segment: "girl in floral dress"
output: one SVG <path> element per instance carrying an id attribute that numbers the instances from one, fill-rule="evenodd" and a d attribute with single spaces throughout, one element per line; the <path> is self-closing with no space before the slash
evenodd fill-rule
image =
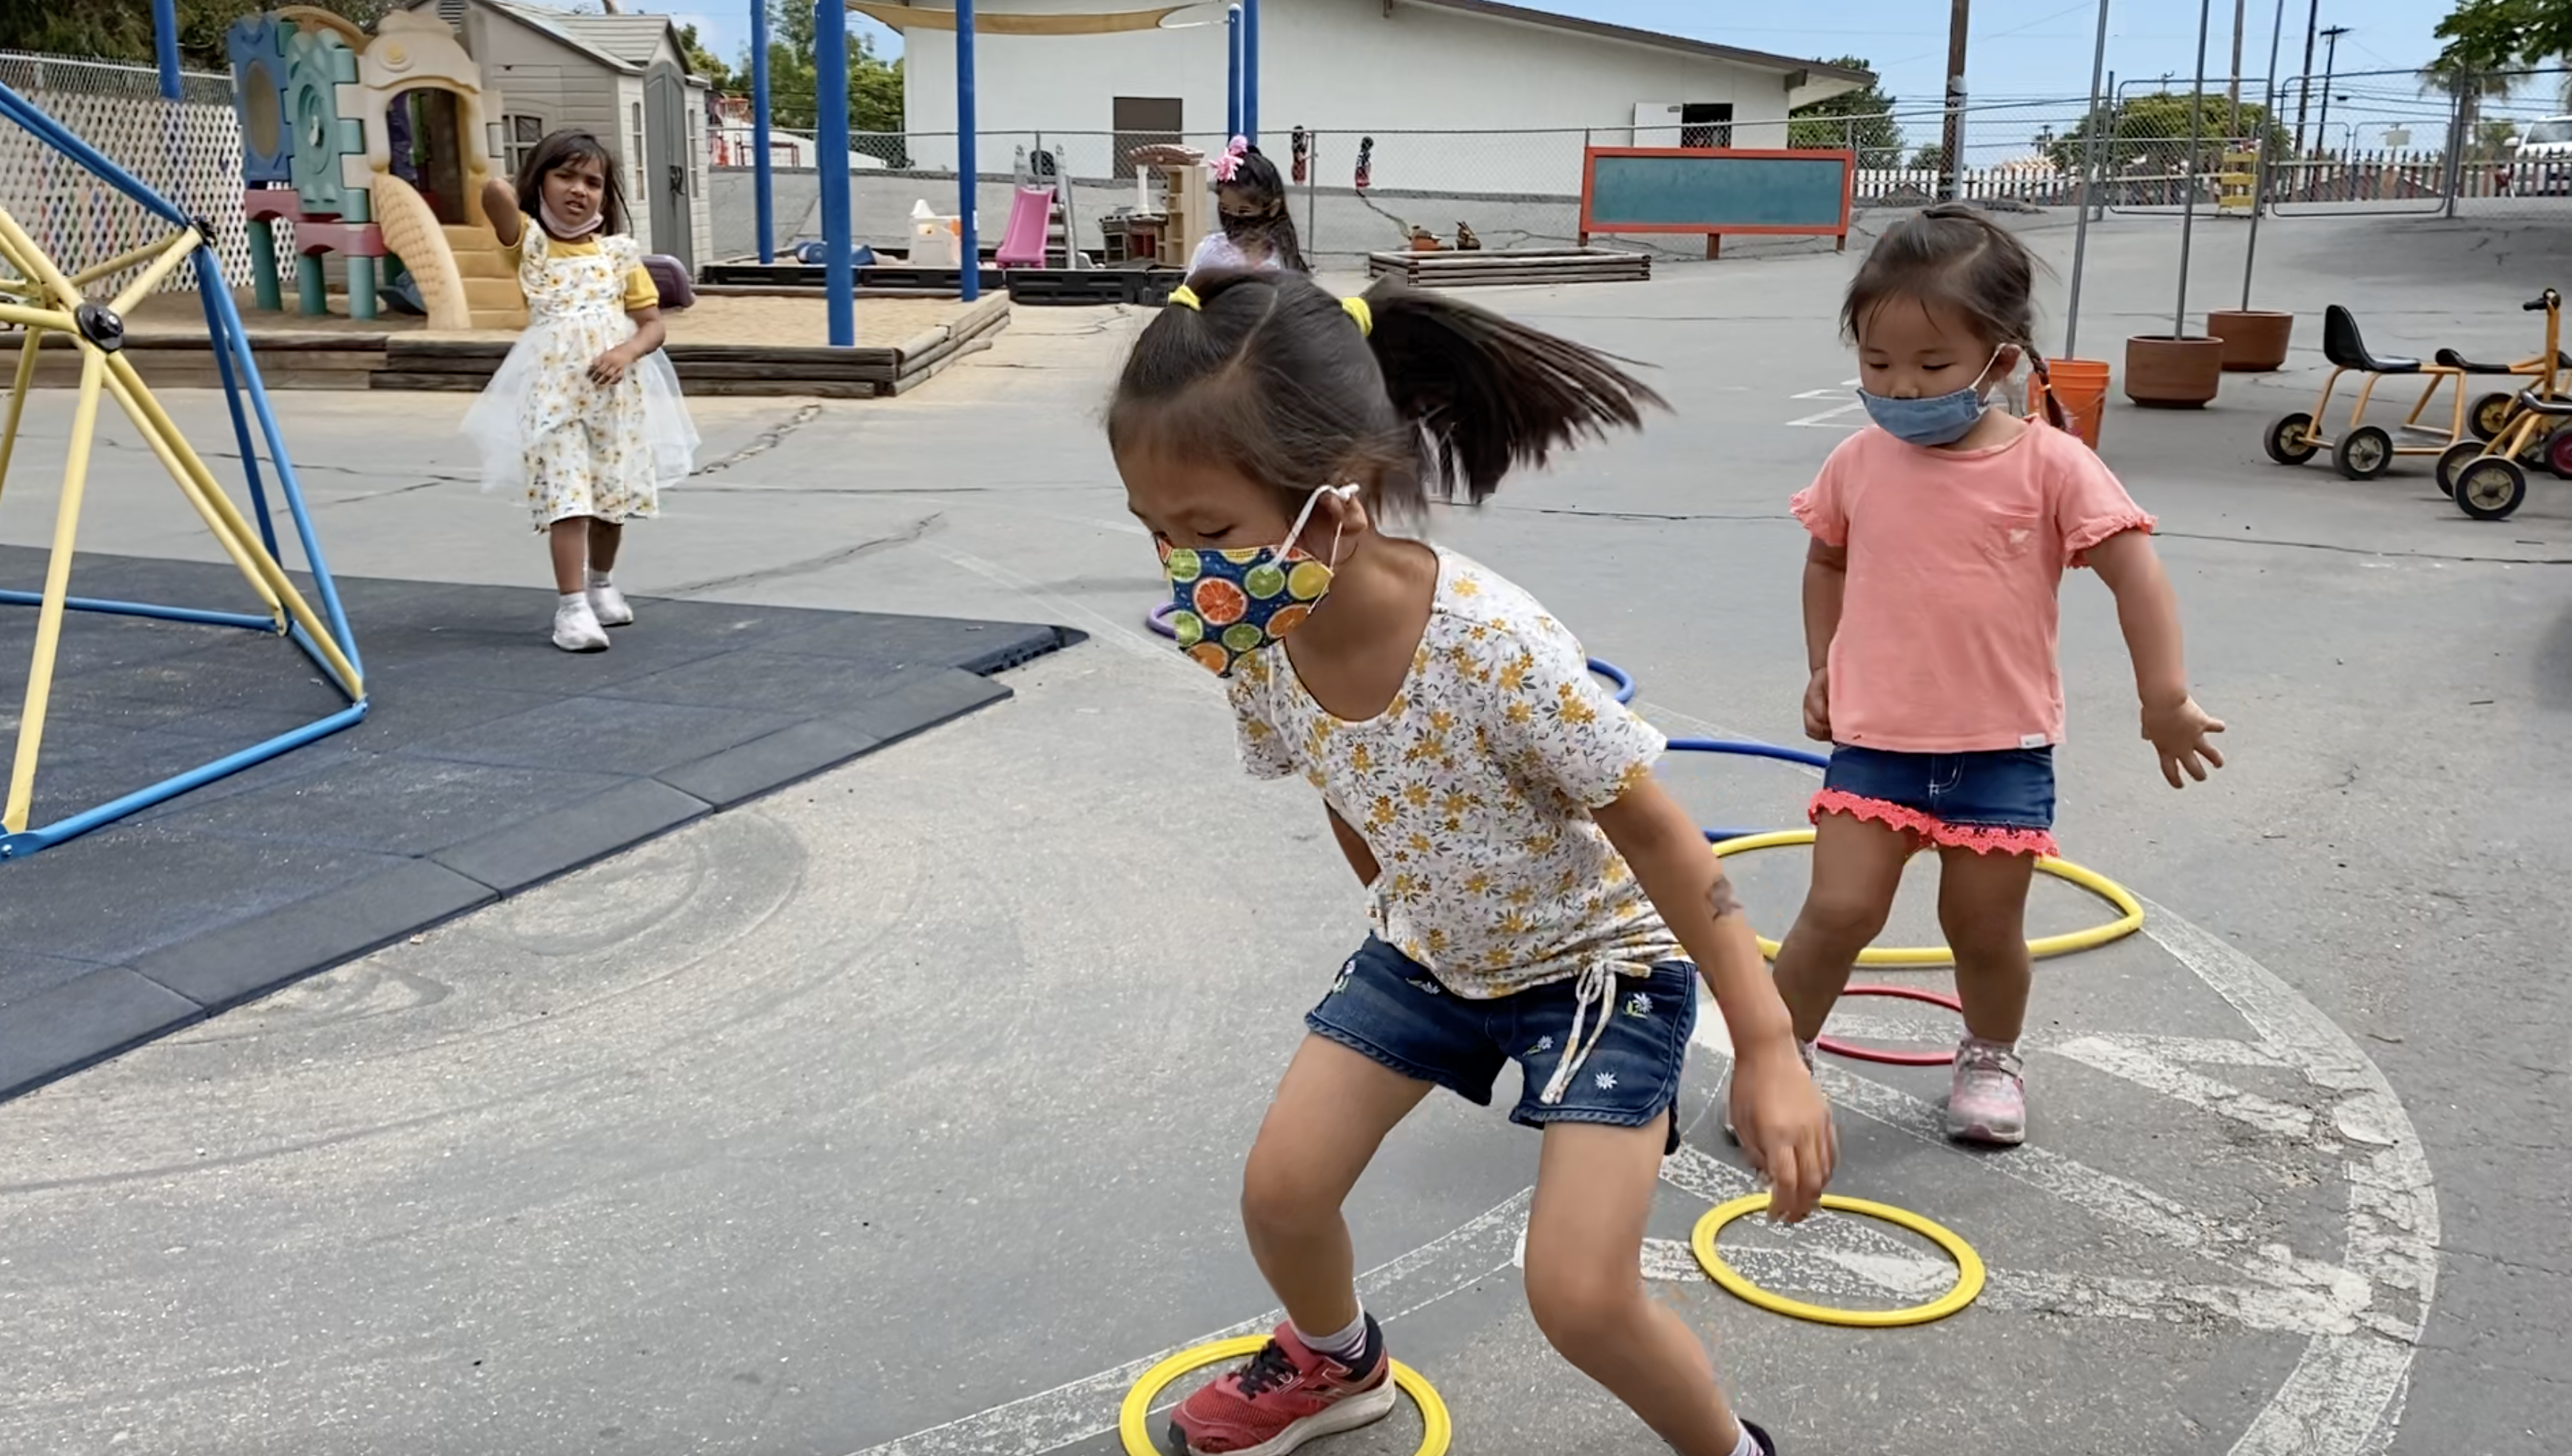
<path id="1" fill-rule="evenodd" d="M 594 135 L 562 130 L 542 140 L 511 185 L 493 181 L 483 193 L 484 209 L 527 298 L 530 323 L 462 423 L 482 449 L 486 490 L 518 485 L 532 508 L 535 530 L 548 535 L 558 600 L 552 631 L 553 644 L 569 652 L 599 651 L 611 645 L 605 628 L 632 623 L 634 611 L 611 580 L 625 520 L 658 515 L 658 487 L 689 474 L 698 440 L 666 354 L 656 286 L 641 264 L 640 245 L 624 232 L 625 212 L 612 157 Z"/>

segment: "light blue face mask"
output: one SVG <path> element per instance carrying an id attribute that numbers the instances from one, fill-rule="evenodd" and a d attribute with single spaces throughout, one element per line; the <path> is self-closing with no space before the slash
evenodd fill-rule
<path id="1" fill-rule="evenodd" d="M 1986 410 L 1984 377 L 2001 356 L 1997 348 L 1976 380 L 1967 387 L 1935 396 L 1900 398 L 1876 394 L 1860 388 L 1859 396 L 1869 416 L 1880 428 L 1913 445 L 1931 447 L 1953 443 L 1971 431 Z"/>

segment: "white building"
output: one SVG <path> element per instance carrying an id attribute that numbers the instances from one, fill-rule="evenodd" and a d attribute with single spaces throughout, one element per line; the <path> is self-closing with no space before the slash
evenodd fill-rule
<path id="1" fill-rule="evenodd" d="M 1598 145 L 1784 147 L 1788 110 L 1863 87 L 1872 79 L 1859 71 L 1484 0 L 1263 0 L 1261 33 L 1261 149 L 1285 166 L 1292 128 L 1322 131 L 1313 176 L 1324 186 L 1349 187 L 1359 136 L 1373 136 L 1374 190 L 1577 195 L 1584 138 Z M 1108 10 L 1135 0 L 976 0 L 977 133 L 1043 133 L 1076 176 L 1110 175 L 1129 144 L 1178 134 L 1196 146 L 1217 145 L 1227 115 L 1227 40 L 1221 3 Z M 904 32 L 908 150 L 922 168 L 955 166 L 956 90 L 953 0 L 850 0 L 850 7 Z M 978 164 L 985 173 L 1005 167 L 1009 152 L 986 141 Z M 1543 132 L 1554 136 L 1433 138 L 1424 133 Z"/>

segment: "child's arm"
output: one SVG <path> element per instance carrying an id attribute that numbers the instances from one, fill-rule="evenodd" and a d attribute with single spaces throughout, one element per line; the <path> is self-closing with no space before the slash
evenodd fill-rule
<path id="1" fill-rule="evenodd" d="M 1809 739 L 1831 741 L 1827 670 L 1829 649 L 1841 619 L 1846 583 L 1847 552 L 1844 546 L 1831 546 L 1816 538 L 1809 543 L 1802 587 L 1802 605 L 1810 676 L 1803 703 L 1804 729 Z"/>
<path id="2" fill-rule="evenodd" d="M 2117 600 L 2120 623 L 2132 657 L 2142 709 L 2142 735 L 2156 746 L 2166 778 L 2175 789 L 2184 787 L 2186 777 L 2206 781 L 2209 765 L 2221 769 L 2226 761 L 2210 739 L 2226 726 L 2202 710 L 2189 692 L 2175 592 L 2146 530 L 2122 531 L 2086 551 L 2085 561 L 2111 589 Z"/>
<path id="3" fill-rule="evenodd" d="M 1380 865 L 1364 840 L 1337 812 L 1325 805 L 1334 836 L 1341 851 L 1362 885 L 1372 886 L 1381 874 Z"/>
<path id="4" fill-rule="evenodd" d="M 523 235 L 523 219 L 516 205 L 515 193 L 509 184 L 498 179 L 487 182 L 481 196 L 486 217 L 496 239 L 504 248 L 515 247 Z"/>
<path id="5" fill-rule="evenodd" d="M 1773 1185 L 1772 1214 L 1791 1223 L 1808 1214 L 1834 1169 L 1837 1145 L 1826 1104 L 1801 1064 L 1790 1020 L 1726 873 L 1683 808 L 1654 780 L 1647 778 L 1593 815 L 1693 960 L 1722 1014 L 1734 1047 L 1733 1121 L 1742 1145 Z"/>
<path id="6" fill-rule="evenodd" d="M 602 353 L 590 366 L 591 377 L 600 384 L 611 385 L 619 381 L 629 365 L 662 346 L 666 339 L 666 327 L 661 318 L 661 310 L 657 306 L 628 311 L 637 326 L 635 334 L 625 342 Z"/>

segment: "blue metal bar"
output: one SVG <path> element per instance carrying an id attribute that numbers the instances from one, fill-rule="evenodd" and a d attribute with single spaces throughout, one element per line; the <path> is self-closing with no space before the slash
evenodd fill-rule
<path id="1" fill-rule="evenodd" d="M 854 282 L 851 248 L 847 18 L 843 0 L 815 0 L 815 57 L 817 96 L 817 171 L 823 220 L 826 304 L 828 343 L 844 349 L 855 345 Z"/>
<path id="2" fill-rule="evenodd" d="M 751 74 L 754 106 L 753 127 L 757 252 L 761 264 L 774 263 L 774 208 L 771 145 L 771 102 L 769 72 L 769 0 L 751 0 L 752 18 Z"/>
<path id="3" fill-rule="evenodd" d="M 178 101 L 182 95 L 176 0 L 153 0 L 156 52 L 161 94 L 167 100 Z"/>
<path id="4" fill-rule="evenodd" d="M 65 605 L 71 610 L 242 628 L 269 633 L 277 631 L 277 622 L 268 616 L 82 597 L 67 597 Z M 32 606 L 41 604 L 41 593 L 0 588 L 0 605 Z"/>
<path id="5" fill-rule="evenodd" d="M 25 833 L 0 839 L 0 861 L 20 858 L 61 843 L 361 722 L 368 709 L 362 701 L 319 721 L 85 812 Z"/>
<path id="6" fill-rule="evenodd" d="M 64 128 L 48 114 L 6 85 L 0 85 L 0 115 L 18 124 L 148 210 L 176 227 L 190 225 L 185 213 L 73 133 Z"/>
<path id="7" fill-rule="evenodd" d="M 222 324 L 220 339 L 229 345 L 241 366 L 246 390 L 265 436 L 281 490 L 295 522 L 300 541 L 333 638 L 352 667 L 362 674 L 363 662 L 312 523 L 279 426 L 260 377 L 245 329 L 211 248 L 204 248 L 196 255 L 201 291 L 219 307 Z"/>
<path id="8" fill-rule="evenodd" d="M 241 400 L 233 360 L 229 352 L 220 345 L 222 337 L 219 314 L 210 295 L 201 288 L 200 293 L 216 362 L 235 431 L 254 513 L 264 545 L 273 559 L 280 555 L 253 436 Z M 208 239 L 202 251 L 211 252 L 212 240 Z"/>
<path id="9" fill-rule="evenodd" d="M 1242 32 L 1243 13 L 1240 4 L 1228 6 L 1226 14 L 1226 32 L 1228 81 L 1225 129 L 1226 138 L 1242 134 L 1243 119 L 1243 77 Z"/>
<path id="10" fill-rule="evenodd" d="M 975 130 L 977 124 L 974 49 L 975 26 L 973 0 L 957 0 L 956 61 L 958 96 L 961 252 L 960 298 L 968 304 L 979 298 L 979 268 L 977 210 L 978 177 Z"/>
<path id="11" fill-rule="evenodd" d="M 1261 72 L 1261 39 L 1260 0 L 1244 0 L 1243 47 L 1243 114 L 1240 132 L 1252 146 L 1258 145 L 1260 128 Z"/>
<path id="12" fill-rule="evenodd" d="M 337 686 L 335 675 L 326 659 L 305 628 L 290 617 L 287 621 L 286 634 L 290 640 L 311 659 L 322 672 L 325 681 Z M 351 702 L 363 702 L 365 698 L 351 698 Z M 343 689 L 342 695 L 347 696 Z"/>

